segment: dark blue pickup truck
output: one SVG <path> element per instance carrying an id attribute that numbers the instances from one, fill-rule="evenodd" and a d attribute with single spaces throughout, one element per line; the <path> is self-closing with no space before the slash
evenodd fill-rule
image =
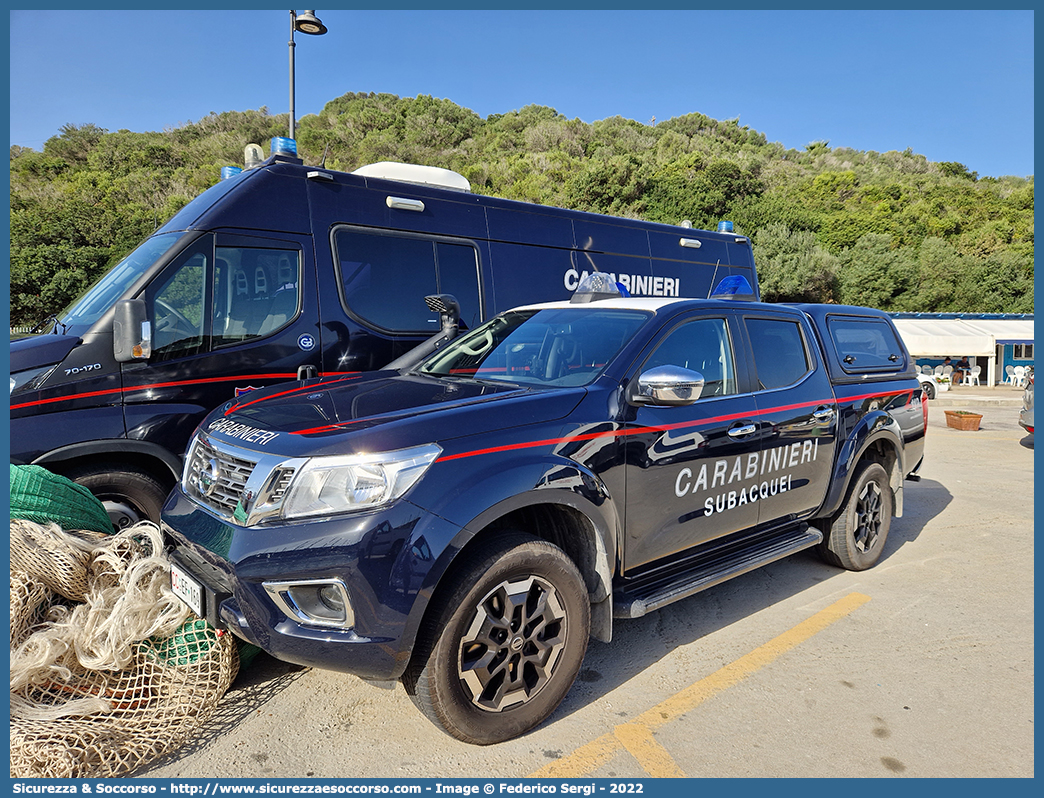
<path id="1" fill-rule="evenodd" d="M 172 548 L 174 590 L 196 613 L 283 660 L 383 680 L 399 678 L 422 712 L 452 735 L 482 745 L 522 734 L 548 717 L 571 687 L 591 637 L 609 641 L 614 618 L 634 618 L 794 552 L 814 546 L 833 564 L 855 570 L 871 567 L 883 553 L 891 517 L 902 514 L 904 479 L 915 479 L 923 454 L 928 408 L 912 362 L 887 315 L 861 307 L 771 304 L 733 299 L 631 298 L 584 285 L 571 300 L 512 309 L 450 340 L 451 331 L 421 352 L 377 373 L 286 383 L 229 401 L 205 418 L 190 443 L 182 479 L 164 507 L 163 524 Z M 452 328 L 452 307 L 440 306 L 447 331 Z"/>

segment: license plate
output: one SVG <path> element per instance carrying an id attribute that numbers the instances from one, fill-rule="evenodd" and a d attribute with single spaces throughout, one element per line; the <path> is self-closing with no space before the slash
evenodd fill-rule
<path id="1" fill-rule="evenodd" d="M 202 596 L 202 589 L 201 585 L 182 571 L 182 570 L 172 563 L 170 571 L 172 592 L 179 598 L 198 616 L 203 617 Z"/>

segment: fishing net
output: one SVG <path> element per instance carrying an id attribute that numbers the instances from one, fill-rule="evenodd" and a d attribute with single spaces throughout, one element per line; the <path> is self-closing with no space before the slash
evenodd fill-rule
<path id="1" fill-rule="evenodd" d="M 144 522 L 113 535 L 62 531 L 57 525 L 11 520 L 11 777 L 104 778 L 126 775 L 151 760 L 182 745 L 212 715 L 239 667 L 233 637 L 218 633 L 202 620 L 195 618 L 171 592 L 161 534 L 155 525 Z"/>

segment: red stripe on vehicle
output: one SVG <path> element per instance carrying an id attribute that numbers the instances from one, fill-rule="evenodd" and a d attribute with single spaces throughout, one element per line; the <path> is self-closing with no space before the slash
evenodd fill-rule
<path id="1" fill-rule="evenodd" d="M 449 455 L 439 458 L 436 462 L 444 462 L 487 454 L 544 446 L 551 446 L 596 439 L 601 437 L 612 438 L 655 432 L 664 432 L 751 417 L 750 413 L 742 412 L 678 423 L 652 427 L 643 427 L 608 431 L 511 444 Z M 912 392 L 906 389 L 898 391 L 867 394 L 860 396 L 821 400 L 784 405 L 765 409 L 756 415 L 762 416 L 784 411 L 822 405 L 832 405 L 836 403 L 861 401 L 867 399 L 894 396 Z"/>
<path id="2" fill-rule="evenodd" d="M 194 380 L 165 382 L 121 388 L 116 388 L 37 400 L 9 406 L 11 410 L 99 396 L 110 394 L 126 394 L 162 388 L 233 381 L 246 381 L 254 379 L 273 379 L 286 380 L 296 378 L 296 373 L 290 374 L 273 373 L 268 374 L 239 375 L 223 377 L 217 377 Z"/>
<path id="3" fill-rule="evenodd" d="M 306 386 L 299 386 L 292 389 L 238 403 L 226 410 L 224 414 L 226 416 L 245 407 L 259 402 L 303 392 L 306 392 L 319 390 L 326 385 L 333 382 L 337 382 L 346 378 L 342 376 L 323 381 Z"/>

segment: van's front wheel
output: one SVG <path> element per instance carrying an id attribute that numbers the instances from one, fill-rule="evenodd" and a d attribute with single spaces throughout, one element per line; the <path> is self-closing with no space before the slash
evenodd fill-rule
<path id="1" fill-rule="evenodd" d="M 453 584 L 436 600 L 403 679 L 408 694 L 425 715 L 451 735 L 466 742 L 483 745 L 511 739 L 535 727 L 553 712 L 574 682 L 586 650 L 590 624 L 590 606 L 585 584 L 574 564 L 559 547 L 528 535 L 512 532 L 465 556 L 469 557 L 453 575 Z"/>
<path id="2" fill-rule="evenodd" d="M 140 521 L 148 520 L 158 523 L 163 505 L 169 490 L 151 473 L 118 463 L 104 462 L 78 465 L 64 471 L 64 476 L 85 487 L 102 502 L 114 526 L 118 530 L 131 526 Z"/>

